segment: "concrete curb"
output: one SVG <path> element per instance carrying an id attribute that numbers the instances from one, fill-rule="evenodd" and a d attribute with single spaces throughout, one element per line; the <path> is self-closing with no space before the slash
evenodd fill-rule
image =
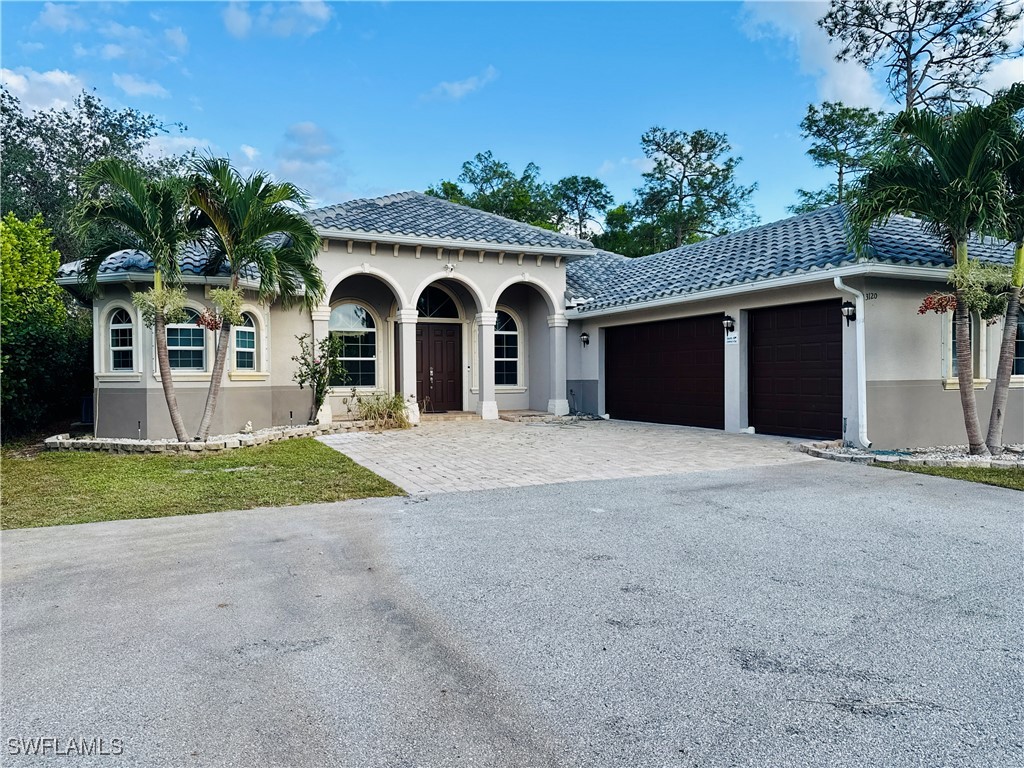
<path id="1" fill-rule="evenodd" d="M 333 434 L 376 431 L 372 421 L 347 421 L 323 425 L 308 425 L 288 427 L 276 427 L 257 431 L 250 434 L 223 435 L 211 437 L 205 441 L 190 441 L 186 442 L 130 439 L 79 438 L 74 440 L 66 433 L 47 438 L 44 442 L 47 451 L 85 451 L 119 453 L 147 453 L 151 454 L 220 452 L 261 445 L 277 441 Z"/>
<path id="2" fill-rule="evenodd" d="M 1024 468 L 1024 458 L 1020 461 L 1000 458 L 973 460 L 959 458 L 949 459 L 928 459 L 912 456 L 901 456 L 837 453 L 836 449 L 842 448 L 842 440 L 803 443 L 798 446 L 800 451 L 817 458 L 835 461 L 865 464 L 895 464 L 907 466 L 998 468 L 1002 469 Z"/>

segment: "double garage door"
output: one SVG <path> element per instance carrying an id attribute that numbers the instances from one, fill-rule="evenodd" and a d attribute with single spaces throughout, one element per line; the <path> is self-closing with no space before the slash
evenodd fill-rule
<path id="1" fill-rule="evenodd" d="M 818 438 L 835 438 L 842 435 L 842 319 L 839 301 L 832 300 L 752 310 L 748 318 L 748 421 L 759 433 Z M 715 428 L 724 428 L 724 333 L 721 314 L 609 328 L 606 332 L 605 392 L 607 410 L 612 418 Z"/>

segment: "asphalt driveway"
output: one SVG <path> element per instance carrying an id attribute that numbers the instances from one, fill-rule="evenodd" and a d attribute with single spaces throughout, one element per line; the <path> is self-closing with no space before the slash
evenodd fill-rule
<path id="1" fill-rule="evenodd" d="M 122 741 L 123 755 L 61 758 L 54 763 L 88 766 L 517 766 L 1015 766 L 1023 764 L 1021 493 L 872 468 L 816 461 L 775 467 L 736 467 L 724 471 L 65 527 L 3 532 L 0 764 L 19 767 L 41 761 L 11 754 L 34 738 Z"/>
<path id="2" fill-rule="evenodd" d="M 554 483 L 643 477 L 751 466 L 784 465 L 812 460 L 797 450 L 799 440 L 772 436 L 728 433 L 718 430 L 625 421 L 583 421 L 573 424 L 516 423 L 498 421 L 426 422 L 413 429 L 370 433 L 352 433 L 326 436 L 319 439 L 412 494 L 508 488 Z"/>

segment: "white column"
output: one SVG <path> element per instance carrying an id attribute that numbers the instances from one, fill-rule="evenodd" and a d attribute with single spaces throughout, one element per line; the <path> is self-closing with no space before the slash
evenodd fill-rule
<path id="1" fill-rule="evenodd" d="M 550 375 L 549 398 L 547 408 L 548 412 L 558 415 L 564 415 L 569 413 L 569 405 L 566 397 L 567 377 L 566 344 L 568 321 L 564 314 L 559 313 L 547 317 L 549 328 L 549 361 Z"/>
<path id="2" fill-rule="evenodd" d="M 313 328 L 311 340 L 315 349 L 318 348 L 319 342 L 329 336 L 329 323 L 331 311 L 330 306 L 320 305 L 311 311 L 311 316 Z M 333 419 L 333 413 L 330 401 L 330 394 L 328 394 L 323 405 L 317 414 L 316 418 L 319 424 L 330 424 Z"/>
<path id="3" fill-rule="evenodd" d="M 495 393 L 494 347 L 497 312 L 481 312 L 476 315 L 476 320 L 478 328 L 478 375 L 479 399 L 477 411 L 483 419 L 498 419 L 498 411 Z"/>
<path id="4" fill-rule="evenodd" d="M 726 332 L 723 325 L 724 361 L 724 426 L 726 432 L 742 432 L 748 428 L 748 360 L 749 319 L 748 312 L 736 306 L 725 308 L 725 314 L 734 318 L 735 328 L 731 333 Z"/>
<path id="5" fill-rule="evenodd" d="M 406 410 L 410 423 L 417 425 L 420 421 L 420 414 L 418 406 L 416 390 L 416 325 L 419 312 L 415 309 L 403 309 L 396 312 L 396 320 L 399 325 L 399 370 L 400 388 L 405 404 Z"/>

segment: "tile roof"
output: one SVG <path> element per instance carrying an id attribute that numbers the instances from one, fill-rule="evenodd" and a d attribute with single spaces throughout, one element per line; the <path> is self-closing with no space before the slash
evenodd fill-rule
<path id="1" fill-rule="evenodd" d="M 99 269 L 99 275 L 106 275 L 118 273 L 133 273 L 152 272 L 153 262 L 149 255 L 139 250 L 127 249 L 115 252 L 104 259 Z M 194 244 L 186 249 L 180 260 L 180 267 L 183 275 L 204 276 L 208 259 L 206 251 Z M 75 261 L 60 265 L 56 278 L 76 278 L 81 276 L 82 261 Z M 243 278 L 258 281 L 258 271 L 253 267 L 248 267 L 243 273 Z M 228 265 L 222 264 L 217 276 L 227 277 L 230 273 Z"/>
<path id="2" fill-rule="evenodd" d="M 920 220 L 896 215 L 885 224 L 872 229 L 868 251 L 858 259 L 847 244 L 846 209 L 838 205 L 644 257 L 633 259 L 605 252 L 567 265 L 567 294 L 570 300 L 587 300 L 579 307 L 583 312 L 697 293 L 712 289 L 821 270 L 862 261 L 914 266 L 949 267 L 953 261 L 937 236 L 924 229 Z M 971 241 L 970 254 L 981 260 L 1007 264 L 1012 263 L 1012 248 L 1008 244 L 987 238 Z"/>
<path id="3" fill-rule="evenodd" d="M 593 250 L 593 245 L 586 241 L 416 192 L 409 191 L 376 198 L 354 200 L 310 211 L 306 215 L 317 228 L 369 234 L 392 235 L 477 243 L 484 245 L 561 249 L 579 251 Z"/>

